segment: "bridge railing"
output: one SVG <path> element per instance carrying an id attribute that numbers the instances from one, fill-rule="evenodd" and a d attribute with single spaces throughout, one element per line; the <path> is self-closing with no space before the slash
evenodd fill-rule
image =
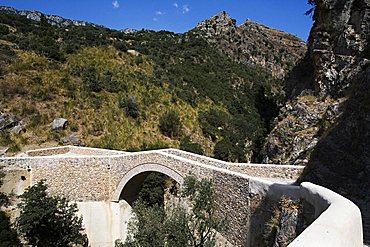
<path id="1" fill-rule="evenodd" d="M 288 247 L 314 247 L 318 246 L 333 247 L 363 247 L 362 219 L 360 210 L 354 203 L 340 195 L 328 189 L 308 182 L 301 183 L 300 190 L 301 198 L 307 201 L 314 207 L 316 220 L 297 237 Z"/>

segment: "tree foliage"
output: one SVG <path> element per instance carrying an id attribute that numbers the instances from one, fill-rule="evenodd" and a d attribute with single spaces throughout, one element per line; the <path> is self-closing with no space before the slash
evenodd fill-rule
<path id="1" fill-rule="evenodd" d="M 172 209 L 165 210 L 164 208 L 157 205 L 149 207 L 140 200 L 134 205 L 133 209 L 135 217 L 129 224 L 129 233 L 125 243 L 116 242 L 116 247 L 159 247 L 163 246 L 180 247 L 211 247 L 216 245 L 216 233 L 220 231 L 224 231 L 227 224 L 226 217 L 222 219 L 216 215 L 217 207 L 215 202 L 216 198 L 214 190 L 212 186 L 212 182 L 206 179 L 198 180 L 191 175 L 185 178 L 183 191 L 181 197 L 187 201 L 187 206 L 189 210 L 183 206 L 179 205 Z"/>
<path id="2" fill-rule="evenodd" d="M 190 137 L 188 136 L 186 136 L 186 137 L 182 139 L 180 145 L 180 149 L 197 154 L 203 155 L 204 153 L 204 151 L 201 145 L 197 143 L 191 141 Z"/>
<path id="3" fill-rule="evenodd" d="M 12 226 L 11 221 L 10 223 L 10 218 L 5 212 L 1 211 L 0 212 L 0 246 L 5 247 L 18 247 L 22 246 L 18 237 L 18 235 L 16 231 Z M 9 201 L 9 200 L 8 196 L 4 193 L 0 192 L 0 207 L 8 205 Z M 2 171 L 2 167 L 0 167 L 0 189 L 3 184 L 3 179 L 5 175 L 6 174 Z"/>
<path id="4" fill-rule="evenodd" d="M 35 185 L 29 188 L 21 197 L 22 202 L 18 205 L 21 212 L 17 220 L 18 230 L 24 238 L 30 245 L 42 247 L 57 246 L 61 247 L 72 246 L 79 244 L 83 245 L 87 243 L 87 238 L 82 232 L 82 219 L 76 215 L 77 211 L 77 204 L 71 204 L 67 199 L 57 196 L 49 196 L 47 193 L 47 186 L 44 181 L 40 181 Z"/>
<path id="5" fill-rule="evenodd" d="M 5 212 L 1 211 L 0 212 L 0 246 L 5 247 L 20 247 L 22 246 L 18 237 L 17 233 L 15 229 L 13 229 L 11 224 L 10 219 Z"/>

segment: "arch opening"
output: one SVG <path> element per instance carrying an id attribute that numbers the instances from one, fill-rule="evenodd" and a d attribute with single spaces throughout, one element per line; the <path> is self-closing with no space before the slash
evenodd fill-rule
<path id="1" fill-rule="evenodd" d="M 183 177 L 173 170 L 164 166 L 156 164 L 145 164 L 136 167 L 129 171 L 124 177 L 121 181 L 117 189 L 113 198 L 113 201 L 117 201 L 124 200 L 131 206 L 139 197 L 143 200 L 149 204 L 153 204 L 157 203 L 160 204 L 164 202 L 164 191 L 170 192 L 174 193 L 183 182 Z"/>

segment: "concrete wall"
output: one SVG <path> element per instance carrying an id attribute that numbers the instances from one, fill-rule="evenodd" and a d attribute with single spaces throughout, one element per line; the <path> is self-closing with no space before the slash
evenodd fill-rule
<path id="1" fill-rule="evenodd" d="M 316 220 L 295 239 L 288 247 L 313 247 L 317 246 L 334 247 L 363 247 L 363 234 L 361 213 L 358 207 L 349 200 L 330 190 L 320 186 L 305 182 L 301 184 L 301 197 L 314 206 L 315 212 Z"/>
<path id="2" fill-rule="evenodd" d="M 114 247 L 115 240 L 120 239 L 126 239 L 127 233 L 127 226 L 130 219 L 132 215 L 131 212 L 131 207 L 124 200 L 119 202 L 77 202 L 78 209 L 83 218 L 83 223 L 86 233 L 88 237 L 90 246 L 95 247 Z"/>

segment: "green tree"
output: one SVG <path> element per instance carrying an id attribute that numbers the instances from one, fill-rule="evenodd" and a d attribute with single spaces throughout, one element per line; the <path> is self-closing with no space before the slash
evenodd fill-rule
<path id="1" fill-rule="evenodd" d="M 152 207 L 156 205 L 162 207 L 163 207 L 163 203 L 164 193 L 166 185 L 166 180 L 167 176 L 160 173 L 152 173 L 148 175 L 143 184 L 139 193 L 139 200 L 146 205 L 150 207 Z"/>
<path id="2" fill-rule="evenodd" d="M 184 181 L 183 191 L 181 197 L 186 198 L 190 211 L 184 207 L 179 205 L 172 210 L 164 210 L 164 208 L 157 205 L 151 207 L 139 200 L 134 206 L 133 210 L 135 217 L 129 224 L 129 235 L 124 244 L 117 242 L 115 247 L 159 247 L 163 246 L 180 247 L 213 247 L 216 243 L 215 237 L 217 232 L 224 231 L 227 224 L 225 217 L 222 219 L 216 215 L 217 207 L 215 202 L 216 196 L 211 181 L 205 179 L 199 180 L 192 176 L 187 176 Z"/>
<path id="3" fill-rule="evenodd" d="M 47 186 L 44 181 L 40 181 L 35 185 L 29 188 L 21 197 L 22 202 L 18 205 L 21 211 L 20 215 L 17 219 L 17 225 L 19 231 L 27 242 L 31 245 L 41 247 L 57 246 L 61 247 L 72 246 L 76 244 L 86 245 L 87 241 L 86 235 L 83 234 L 82 219 L 76 215 L 77 211 L 77 204 L 71 204 L 67 199 L 57 196 L 49 196 L 47 192 Z"/>
<path id="4" fill-rule="evenodd" d="M 135 219 L 129 223 L 128 231 L 129 231 L 128 237 L 123 245 L 116 244 L 116 246 L 131 247 L 158 247 L 165 246 L 165 235 L 166 235 L 164 226 L 165 216 L 165 212 L 162 206 L 155 205 L 151 207 L 139 200 L 134 206 L 133 211 L 135 215 Z"/>
<path id="5" fill-rule="evenodd" d="M 186 226 L 190 235 L 189 242 L 190 242 L 189 246 L 196 247 L 208 247 L 215 246 L 216 242 L 215 240 L 216 232 L 220 232 L 226 230 L 227 221 L 227 217 L 221 218 L 216 215 L 217 208 L 216 201 L 216 195 L 211 181 L 206 179 L 198 180 L 193 176 L 189 176 L 184 179 L 184 187 L 182 196 L 189 198 L 192 210 L 187 216 L 188 220 Z"/>

